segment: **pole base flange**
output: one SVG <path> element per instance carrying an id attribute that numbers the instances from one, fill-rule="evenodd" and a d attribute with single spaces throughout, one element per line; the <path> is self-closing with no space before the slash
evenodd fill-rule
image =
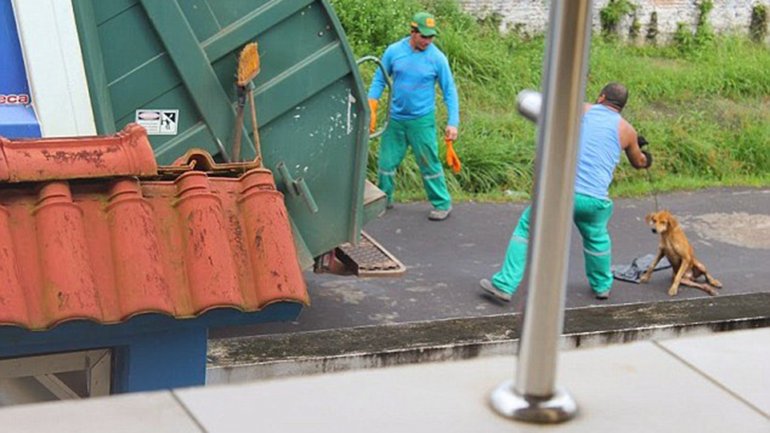
<path id="1" fill-rule="evenodd" d="M 516 420 L 530 423 L 547 424 L 559 423 L 572 419 L 578 412 L 576 401 L 565 391 L 557 388 L 554 395 L 547 397 L 520 395 L 515 389 L 513 380 L 508 380 L 499 385 L 492 393 L 490 397 L 490 403 L 493 409 L 502 416 Z"/>

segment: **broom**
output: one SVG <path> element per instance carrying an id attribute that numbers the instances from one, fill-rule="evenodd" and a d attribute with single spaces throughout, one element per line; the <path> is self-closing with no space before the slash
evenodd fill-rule
<path id="1" fill-rule="evenodd" d="M 260 70 L 260 61 L 256 42 L 252 42 L 245 45 L 239 56 L 236 83 L 238 94 L 238 107 L 236 119 L 236 128 L 234 136 L 233 152 L 233 161 L 237 162 L 240 160 L 241 146 L 241 138 L 242 132 L 245 101 L 246 96 L 248 96 L 250 103 L 252 125 L 256 155 L 255 159 L 261 167 L 262 163 L 261 148 L 258 132 L 258 128 L 254 95 L 254 87 L 252 81 L 258 74 Z"/>

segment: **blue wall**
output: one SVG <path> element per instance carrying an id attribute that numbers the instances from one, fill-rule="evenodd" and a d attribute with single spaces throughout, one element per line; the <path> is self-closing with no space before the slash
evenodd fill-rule
<path id="1" fill-rule="evenodd" d="M 272 303 L 258 312 L 244 313 L 232 308 L 219 308 L 209 311 L 194 319 L 177 319 L 161 314 L 142 314 L 118 324 L 104 325 L 85 320 L 76 320 L 60 324 L 52 329 L 45 331 L 30 331 L 16 326 L 6 325 L 0 326 L 0 359 L 104 348 L 113 349 L 111 394 L 158 390 L 201 385 L 205 384 L 207 340 L 208 329 L 244 325 L 252 326 L 261 323 L 296 320 L 302 308 L 301 304 L 289 302 Z M 0 432 L 5 431 L 0 425 Z"/>
<path id="2" fill-rule="evenodd" d="M 11 138 L 30 137 L 41 137 L 40 128 L 33 109 L 21 50 L 11 0 L 0 0 L 0 64 L 2 64 L 2 73 L 0 73 L 0 135 Z"/>

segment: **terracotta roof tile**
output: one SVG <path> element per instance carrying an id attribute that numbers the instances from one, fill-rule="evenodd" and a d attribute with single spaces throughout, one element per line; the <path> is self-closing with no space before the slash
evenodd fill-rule
<path id="1" fill-rule="evenodd" d="M 144 128 L 136 124 L 129 124 L 120 132 L 112 136 L 8 140 L 0 136 L 0 182 L 21 182 L 59 179 L 93 178 L 127 175 L 145 176 L 157 174 L 157 164 Z"/>
<path id="2" fill-rule="evenodd" d="M 298 262 L 282 194 L 276 190 L 271 171 L 255 168 L 238 177 L 214 177 L 200 171 L 188 171 L 172 180 L 140 180 L 135 177 L 112 178 L 74 181 L 62 180 L 0 185 L 0 324 L 18 326 L 34 330 L 46 329 L 68 320 L 87 319 L 106 324 L 121 322 L 137 314 L 156 312 L 187 319 L 219 306 L 255 312 L 271 302 L 284 301 L 308 303 L 306 287 Z"/>

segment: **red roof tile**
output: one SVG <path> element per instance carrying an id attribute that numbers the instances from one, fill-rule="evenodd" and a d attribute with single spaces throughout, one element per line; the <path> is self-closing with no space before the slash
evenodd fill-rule
<path id="1" fill-rule="evenodd" d="M 0 182 L 17 182 L 87 178 L 95 178 L 109 176 L 144 176 L 157 174 L 157 165 L 144 128 L 137 124 L 130 124 L 114 136 L 102 137 L 87 137 L 9 140 L 0 136 Z"/>
<path id="2" fill-rule="evenodd" d="M 230 307 L 245 311 L 256 311 L 273 302 L 284 301 L 308 303 L 306 287 L 298 262 L 282 194 L 276 190 L 271 171 L 255 168 L 236 178 L 210 176 L 203 172 L 190 170 L 172 180 L 141 180 L 130 177 L 76 181 L 58 180 L 45 182 L 0 185 L 0 324 L 19 326 L 34 330 L 46 329 L 68 320 L 87 319 L 106 324 L 121 322 L 137 314 L 156 312 L 180 318 L 193 317 L 213 308 Z"/>

